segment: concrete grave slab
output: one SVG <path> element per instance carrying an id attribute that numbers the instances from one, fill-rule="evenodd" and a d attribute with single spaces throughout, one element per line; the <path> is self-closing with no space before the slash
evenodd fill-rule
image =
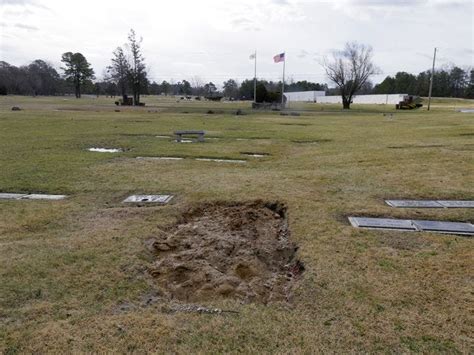
<path id="1" fill-rule="evenodd" d="M 122 152 L 123 150 L 119 148 L 90 148 L 87 150 L 93 152 L 110 153 L 115 153 Z"/>
<path id="2" fill-rule="evenodd" d="M 138 157 L 135 159 L 146 160 L 182 160 L 185 158 L 179 157 Z"/>
<path id="3" fill-rule="evenodd" d="M 470 235 L 474 235 L 474 225 L 469 223 L 453 222 L 436 221 L 422 220 L 413 220 L 414 225 L 421 231 L 442 233 L 453 234 Z"/>
<path id="4" fill-rule="evenodd" d="M 472 200 L 460 201 L 462 200 L 384 200 L 388 205 L 392 207 L 403 208 L 474 208 L 474 201 Z"/>
<path id="5" fill-rule="evenodd" d="M 19 199 L 24 196 L 26 196 L 26 194 L 8 193 L 0 193 L 0 199 L 13 200 Z"/>
<path id="6" fill-rule="evenodd" d="M 67 197 L 66 195 L 59 195 L 37 194 L 26 194 L 6 193 L 0 193 L 0 199 L 19 200 L 59 200 L 63 199 Z"/>
<path id="7" fill-rule="evenodd" d="M 245 160 L 241 160 L 223 159 L 203 158 L 197 158 L 194 160 L 198 161 L 215 162 L 219 162 L 236 163 L 246 163 L 246 161 Z"/>
<path id="8" fill-rule="evenodd" d="M 352 226 L 359 228 L 387 229 L 396 230 L 404 230 L 417 231 L 411 220 L 401 220 L 395 219 L 377 218 L 355 217 L 349 217 L 349 220 Z"/>
<path id="9" fill-rule="evenodd" d="M 465 201 L 457 200 L 438 200 L 440 201 L 436 201 L 444 207 L 449 208 L 474 208 L 474 200 Z"/>
<path id="10" fill-rule="evenodd" d="M 122 202 L 127 203 L 153 203 L 166 204 L 175 196 L 171 195 L 133 195 L 128 197 Z"/>
<path id="11" fill-rule="evenodd" d="M 375 229 L 390 230 L 428 232 L 434 232 L 447 234 L 468 235 L 474 235 L 474 225 L 470 223 L 437 221 L 421 220 L 406 220 L 396 219 L 376 218 L 354 217 L 349 217 L 349 220 L 352 226 L 358 228 Z"/>
<path id="12" fill-rule="evenodd" d="M 258 154 L 244 154 L 244 155 L 257 158 L 261 158 L 266 156 L 268 155 Z"/>
<path id="13" fill-rule="evenodd" d="M 66 198 L 68 196 L 64 195 L 57 195 L 39 194 L 29 194 L 22 197 L 21 198 L 21 199 L 36 200 L 61 200 Z"/>
<path id="14" fill-rule="evenodd" d="M 240 152 L 240 154 L 248 156 L 257 158 L 261 158 L 266 157 L 271 155 L 267 153 L 253 152 Z"/>
<path id="15" fill-rule="evenodd" d="M 437 202 L 438 201 L 430 200 L 387 200 L 385 201 L 389 206 L 393 207 L 402 208 L 443 208 L 444 206 Z"/>

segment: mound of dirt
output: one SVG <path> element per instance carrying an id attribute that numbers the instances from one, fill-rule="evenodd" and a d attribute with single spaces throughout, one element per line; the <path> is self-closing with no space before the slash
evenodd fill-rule
<path id="1" fill-rule="evenodd" d="M 289 240 L 290 233 L 287 220 L 286 207 L 278 203 L 267 203 L 260 201 L 246 203 L 223 203 L 205 204 L 184 213 L 180 221 L 163 232 L 161 236 L 151 240 L 149 246 L 158 259 L 150 269 L 151 275 L 155 278 L 163 293 L 169 297 L 188 302 L 207 301 L 219 298 L 235 298 L 247 302 L 261 302 L 288 301 L 293 280 L 299 276 L 304 268 L 302 263 L 296 259 L 297 246 Z"/>

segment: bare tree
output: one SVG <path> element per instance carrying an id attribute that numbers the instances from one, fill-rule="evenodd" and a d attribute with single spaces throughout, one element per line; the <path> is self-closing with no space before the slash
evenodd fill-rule
<path id="1" fill-rule="evenodd" d="M 144 58 L 141 51 L 141 47 L 142 37 L 139 41 L 136 37 L 135 31 L 131 28 L 128 38 L 129 42 L 128 47 L 130 51 L 130 55 L 128 75 L 133 95 L 134 105 L 140 105 L 140 94 L 143 87 L 147 81 L 147 76 L 146 67 L 144 62 Z"/>
<path id="2" fill-rule="evenodd" d="M 107 67 L 107 71 L 110 76 L 111 81 L 115 83 L 120 90 L 120 93 L 125 103 L 127 93 L 128 85 L 128 74 L 130 70 L 130 65 L 128 61 L 122 48 L 118 47 L 113 53 L 113 58 L 111 59 L 112 65 Z"/>
<path id="3" fill-rule="evenodd" d="M 342 97 L 343 105 L 343 109 L 350 109 L 350 105 L 353 97 L 364 85 L 372 75 L 376 74 L 380 71 L 372 62 L 372 56 L 373 54 L 372 47 L 354 42 L 347 42 L 343 51 L 334 52 L 332 60 L 324 59 L 322 64 L 329 79 L 336 84 Z"/>
<path id="4" fill-rule="evenodd" d="M 196 95 L 204 95 L 204 82 L 200 77 L 196 75 L 191 78 L 191 85 L 193 90 L 193 94 Z"/>

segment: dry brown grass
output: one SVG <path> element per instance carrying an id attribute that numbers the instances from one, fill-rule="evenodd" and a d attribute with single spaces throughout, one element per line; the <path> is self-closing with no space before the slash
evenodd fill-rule
<path id="1" fill-rule="evenodd" d="M 357 215 L 473 221 L 473 210 L 393 209 L 383 203 L 383 198 L 473 199 L 474 174 L 472 152 L 473 115 L 454 112 L 452 108 L 436 102 L 435 110 L 397 113 L 391 121 L 381 115 L 378 108 L 363 107 L 353 113 L 319 112 L 322 106 L 306 105 L 307 112 L 296 118 L 270 113 L 259 113 L 236 117 L 229 113 L 244 104 L 193 103 L 185 109 L 173 102 L 155 103 L 159 113 L 136 110 L 117 113 L 106 99 L 62 102 L 60 98 L 6 98 L 0 100 L 0 191 L 66 193 L 72 196 L 64 201 L 0 201 L 0 352 L 233 352 L 320 353 L 375 352 L 470 353 L 474 352 L 472 312 L 474 251 L 472 239 L 431 233 L 355 230 L 347 223 L 346 216 Z M 159 288 L 147 271 L 154 259 L 144 244 L 162 227 L 174 223 L 186 208 L 208 201 L 248 201 L 258 199 L 284 201 L 288 207 L 291 239 L 299 245 L 298 256 L 307 268 L 295 287 L 292 303 L 243 304 L 233 299 L 217 299 L 202 306 L 239 311 L 234 314 L 202 314 L 173 311 L 180 302 L 157 296 Z M 178 144 L 153 136 L 182 128 L 203 129 L 222 139 L 199 144 Z M 171 192 L 177 196 L 168 206 L 140 207 L 122 205 L 121 201 L 127 194 Z M 136 161 L 135 156 L 219 157 L 250 160 L 244 165 L 191 161 Z M 91 145 L 118 146 L 131 149 L 118 155 L 94 154 L 84 150 Z M 272 155 L 258 159 L 241 156 L 242 151 L 264 152 Z M 224 113 L 215 115 L 203 114 L 206 104 Z M 52 111 L 64 107 L 90 107 L 85 111 Z M 14 103 L 26 108 L 23 112 L 9 112 Z"/>

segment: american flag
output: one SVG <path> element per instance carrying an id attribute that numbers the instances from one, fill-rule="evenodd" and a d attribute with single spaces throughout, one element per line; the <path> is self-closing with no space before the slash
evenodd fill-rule
<path id="1" fill-rule="evenodd" d="M 277 63 L 285 61 L 285 53 L 281 53 L 279 54 L 278 54 L 273 57 L 274 63 Z"/>

